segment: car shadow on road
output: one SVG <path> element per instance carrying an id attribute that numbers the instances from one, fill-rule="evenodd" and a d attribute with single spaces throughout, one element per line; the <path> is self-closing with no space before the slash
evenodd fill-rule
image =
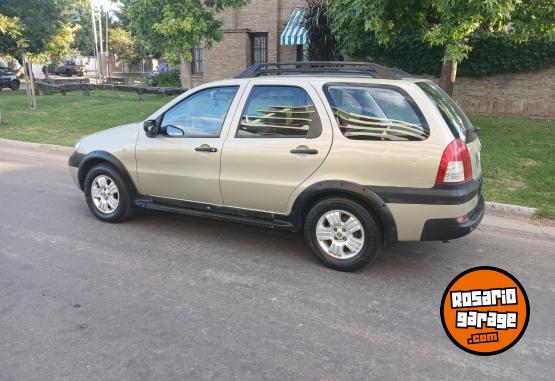
<path id="1" fill-rule="evenodd" d="M 317 260 L 312 257 L 304 242 L 302 232 L 291 232 L 212 220 L 140 209 L 136 212 L 135 218 L 125 223 L 132 225 L 134 230 L 146 227 L 151 231 L 157 231 L 169 236 L 178 237 L 186 232 L 186 238 L 198 241 L 204 241 L 224 245 L 231 250 L 243 252 L 245 256 L 262 253 L 265 258 L 280 261 L 287 260 L 300 265 L 304 263 L 318 264 Z M 450 267 L 449 255 L 444 255 L 450 246 L 457 243 L 444 244 L 440 242 L 402 242 L 384 250 L 371 266 L 356 272 L 360 274 L 385 271 L 399 275 L 399 272 L 421 271 L 430 267 L 431 264 Z"/>

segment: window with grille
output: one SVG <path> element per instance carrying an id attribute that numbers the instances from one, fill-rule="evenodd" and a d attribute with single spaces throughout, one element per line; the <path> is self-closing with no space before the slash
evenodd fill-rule
<path id="1" fill-rule="evenodd" d="M 266 63 L 268 60 L 268 33 L 251 33 L 251 64 L 262 63 Z"/>
<path id="2" fill-rule="evenodd" d="M 201 47 L 196 47 L 192 49 L 192 56 L 193 58 L 191 68 L 192 70 L 192 74 L 202 74 L 203 72 L 203 48 Z"/>

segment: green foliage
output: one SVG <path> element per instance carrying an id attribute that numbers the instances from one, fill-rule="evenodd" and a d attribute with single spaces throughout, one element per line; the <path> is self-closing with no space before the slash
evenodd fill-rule
<path id="1" fill-rule="evenodd" d="M 0 14 L 0 35 L 4 35 L 10 38 L 17 38 L 21 33 L 22 27 L 18 17 L 10 17 Z"/>
<path id="2" fill-rule="evenodd" d="M 473 46 L 470 37 L 479 30 L 494 31 L 505 30 L 514 40 L 523 41 L 533 34 L 553 35 L 555 30 L 555 8 L 552 0 L 377 0 L 373 1 L 359 0 L 334 0 L 330 7 L 333 23 L 333 30 L 340 43 L 342 50 L 347 54 L 355 56 L 365 55 L 371 49 L 374 42 L 380 45 L 389 45 L 402 34 L 415 33 L 422 41 L 430 46 L 443 46 L 443 62 L 460 62 L 470 54 Z"/>
<path id="3" fill-rule="evenodd" d="M 479 32 L 469 37 L 468 42 L 473 48 L 466 59 L 461 62 L 458 67 L 458 73 L 463 76 L 475 77 L 505 73 L 513 73 L 541 69 L 555 65 L 555 42 L 546 37 L 530 36 L 526 42 L 519 42 L 505 32 Z M 368 42 L 366 52 L 374 60 L 385 65 L 400 68 L 412 74 L 424 74 L 439 75 L 442 65 L 441 61 L 444 53 L 443 47 L 430 45 L 415 34 L 403 34 L 396 38 L 390 45 L 382 46 L 376 43 L 372 44 Z"/>
<path id="4" fill-rule="evenodd" d="M 209 47 L 213 41 L 221 39 L 222 35 L 219 29 L 223 22 L 216 18 L 216 13 L 227 7 L 238 7 L 246 4 L 249 0 L 161 0 L 154 2 L 139 0 L 122 0 L 125 17 L 130 21 L 131 32 L 146 50 L 152 53 L 163 53 L 166 58 L 178 63 L 182 57 L 189 62 L 192 58 L 190 49 L 203 43 Z"/>
<path id="5" fill-rule="evenodd" d="M 90 56 L 94 55 L 94 39 L 92 27 L 91 10 L 91 4 L 89 0 L 79 0 L 75 2 L 75 10 L 72 16 L 72 23 L 77 26 L 75 33 L 75 38 L 71 47 L 80 52 L 81 54 Z"/>
<path id="6" fill-rule="evenodd" d="M 172 69 L 167 72 L 160 73 L 152 78 L 150 85 L 152 86 L 169 87 L 181 87 L 180 77 L 180 73 L 178 69 Z"/>
<path id="7" fill-rule="evenodd" d="M 109 42 L 109 46 L 110 52 L 116 54 L 120 57 L 126 59 L 132 58 L 134 54 L 134 50 L 135 44 L 134 40 L 129 32 L 122 28 L 118 27 L 114 28 L 108 30 Z"/>
<path id="8" fill-rule="evenodd" d="M 74 5 L 73 0 L 1 0 L 0 5 L 0 14 L 13 19 L 17 17 L 20 23 L 20 31 L 18 35 L 0 34 L 0 51 L 18 59 L 21 63 L 23 49 L 39 63 L 48 53 L 60 54 L 63 49 L 69 52 L 68 43 L 72 40 L 70 23 Z"/>
<path id="9" fill-rule="evenodd" d="M 331 20 L 327 0 L 307 0 L 305 8 L 305 15 L 303 23 L 309 35 L 308 58 L 311 61 L 333 61 L 338 59 L 340 55 L 339 46 L 332 33 L 331 28 Z"/>

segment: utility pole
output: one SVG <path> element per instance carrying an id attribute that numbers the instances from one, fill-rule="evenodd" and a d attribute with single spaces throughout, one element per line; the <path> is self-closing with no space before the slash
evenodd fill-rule
<path id="1" fill-rule="evenodd" d="M 95 15 L 94 4 L 94 0 L 91 0 L 91 14 L 93 33 L 95 50 L 94 48 L 95 54 L 95 68 L 96 72 L 97 82 L 98 84 L 99 74 L 99 56 L 98 52 L 97 35 L 96 24 Z"/>
<path id="2" fill-rule="evenodd" d="M 26 58 L 24 52 L 22 55 L 24 68 L 24 72 L 26 85 L 26 92 L 29 110 L 36 110 L 36 98 L 34 86 L 33 74 L 32 69 L 32 65 Z"/>
<path id="3" fill-rule="evenodd" d="M 101 59 L 100 60 L 100 65 L 102 77 L 104 77 L 104 50 L 103 43 L 102 22 L 102 8 L 100 8 L 99 17 L 99 35 L 100 55 Z"/>
<path id="4" fill-rule="evenodd" d="M 109 16 L 110 10 L 107 10 L 106 13 L 105 35 L 106 54 L 107 58 L 107 76 L 111 76 L 110 67 L 111 62 L 110 58 L 109 47 L 109 42 L 108 44 L 109 37 L 108 33 L 109 25 Z"/>

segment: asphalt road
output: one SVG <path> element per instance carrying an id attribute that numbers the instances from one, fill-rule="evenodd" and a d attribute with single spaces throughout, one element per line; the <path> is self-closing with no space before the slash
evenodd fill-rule
<path id="1" fill-rule="evenodd" d="M 144 212 L 126 223 L 113 225 L 97 221 L 87 209 L 82 194 L 74 188 L 66 168 L 67 154 L 5 147 L 0 144 L 0 380 L 241 380 L 446 379 L 552 379 L 555 368 L 555 283 L 555 240 L 484 225 L 470 236 L 450 243 L 404 243 L 386 251 L 371 267 L 356 273 L 340 273 L 323 267 L 310 257 L 300 235 L 167 214 Z M 531 300 L 531 317 L 527 332 L 518 344 L 505 353 L 491 357 L 474 356 L 458 349 L 444 334 L 439 317 L 440 298 L 450 279 L 464 270 L 477 265 L 493 265 L 509 271 L 521 281 Z"/>

